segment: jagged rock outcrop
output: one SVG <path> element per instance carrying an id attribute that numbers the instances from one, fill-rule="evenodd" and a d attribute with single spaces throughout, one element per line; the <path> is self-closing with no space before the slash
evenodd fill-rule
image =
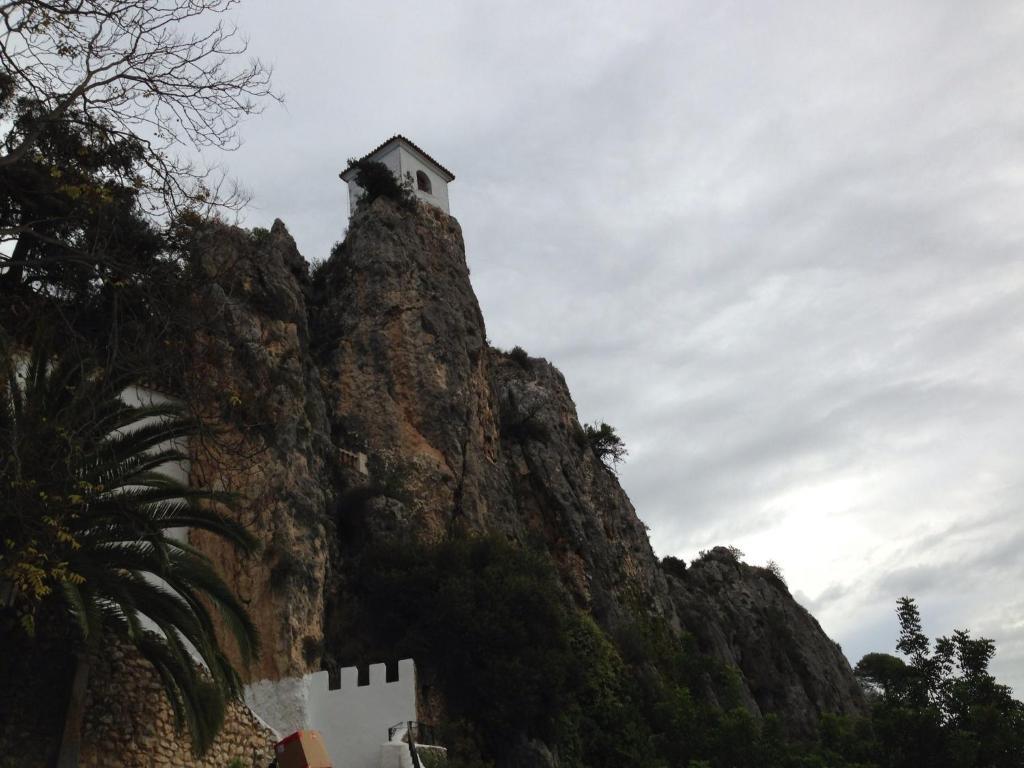
<path id="1" fill-rule="evenodd" d="M 668 578 L 669 591 L 682 626 L 695 636 L 700 650 L 740 670 L 749 705 L 761 714 L 780 713 L 795 732 L 810 734 L 824 713 L 857 714 L 863 710 L 863 697 L 841 648 L 827 637 L 816 620 L 794 600 L 783 580 L 775 572 L 743 563 L 728 548 L 716 547 L 685 569 L 674 568 Z"/>
<path id="2" fill-rule="evenodd" d="M 454 529 L 503 533 L 513 540 L 543 542 L 581 603 L 599 611 L 616 610 L 626 590 L 653 603 L 658 611 L 672 610 L 646 531 L 614 477 L 588 450 L 564 377 L 545 360 L 510 355 L 487 346 L 484 322 L 470 283 L 460 228 L 454 219 L 428 206 L 411 215 L 382 199 L 355 214 L 346 241 L 323 270 L 322 306 L 315 307 L 315 338 L 336 438 L 370 454 L 372 467 L 408 499 L 405 528 L 428 540 Z"/>
<path id="3" fill-rule="evenodd" d="M 401 500 L 369 507 L 367 524 L 379 537 L 408 536 L 429 540 L 453 530 L 500 532 L 511 539 L 545 547 L 579 603 L 609 627 L 640 606 L 695 634 L 707 653 L 744 672 L 742 697 L 753 712 L 778 712 L 793 732 L 810 731 L 820 712 L 859 712 L 864 704 L 847 662 L 813 619 L 783 589 L 733 561 L 728 569 L 714 554 L 679 578 L 668 582 L 650 546 L 645 529 L 615 477 L 589 450 L 564 378 L 549 362 L 518 353 L 510 355 L 487 345 L 484 322 L 469 282 L 461 233 L 455 220 L 428 206 L 411 215 L 380 199 L 356 212 L 346 240 L 323 269 L 313 307 L 313 334 L 335 439 L 369 453 L 374 471 Z"/>
<path id="4" fill-rule="evenodd" d="M 486 348 L 483 320 L 469 284 L 458 223 L 433 209 L 414 215 L 398 210 L 382 199 L 369 211 L 354 220 L 345 243 L 325 267 L 321 307 L 314 307 L 316 341 L 335 439 L 352 449 L 367 450 L 376 479 L 400 486 L 416 519 L 417 535 L 433 539 L 443 534 L 452 517 L 467 508 L 472 516 L 481 485 L 495 480 L 481 467 L 494 459 L 498 437 L 490 415 L 493 405 L 484 372 Z M 483 495 L 502 498 L 503 487 Z"/>
<path id="5" fill-rule="evenodd" d="M 208 553 L 247 606 L 263 637 L 263 655 L 246 679 L 275 679 L 319 669 L 331 653 L 331 614 L 345 598 L 338 572 L 344 548 L 361 544 L 338 536 L 336 514 L 344 494 L 366 489 L 363 526 L 369 539 L 436 541 L 453 532 L 494 532 L 548 553 L 577 603 L 612 632 L 639 610 L 663 618 L 674 630 L 693 633 L 702 651 L 741 670 L 743 699 L 752 712 L 779 714 L 793 732 L 808 732 L 822 712 L 859 712 L 863 704 L 848 664 L 839 650 L 778 581 L 715 550 L 683 572 L 666 572 L 651 549 L 647 532 L 615 476 L 591 451 L 564 378 L 550 362 L 489 347 L 484 322 L 469 280 L 461 231 L 456 220 L 427 205 L 409 213 L 382 198 L 355 211 L 346 240 L 313 278 L 282 223 L 255 233 L 214 223 L 199 230 L 192 252 L 201 287 L 187 311 L 196 317 L 182 386 L 190 402 L 217 426 L 192 445 L 194 481 L 239 494 L 235 511 L 264 545 L 257 557 L 245 559 L 220 541 L 193 532 L 192 542 Z M 522 740 L 509 759 L 525 766 L 555 762 L 546 745 Z M 258 743 L 266 737 L 234 717 L 229 748 Z M 346 450 L 369 455 L 368 479 L 341 461 Z M 112 697 L 107 689 L 94 688 L 94 698 Z"/>
<path id="6" fill-rule="evenodd" d="M 317 668 L 323 660 L 325 620 L 333 602 L 346 599 L 330 576 L 329 552 L 338 545 L 329 515 L 341 493 L 361 485 L 377 489 L 363 511 L 370 538 L 432 541 L 456 531 L 497 533 L 548 552 L 577 602 L 611 630 L 637 610 L 648 610 L 695 636 L 702 650 L 742 671 L 743 700 L 753 713 L 777 712 L 794 732 L 809 732 L 821 712 L 858 712 L 863 707 L 858 688 L 843 655 L 777 580 L 716 550 L 681 574 L 667 576 L 651 549 L 646 530 L 614 475 L 589 449 L 563 375 L 546 360 L 492 349 L 469 277 L 461 231 L 456 220 L 427 205 L 411 213 L 380 199 L 355 211 L 347 237 L 313 280 L 282 223 L 258 236 L 230 227 L 210 227 L 196 243 L 197 264 L 207 282 L 196 303 L 203 317 L 194 351 L 193 384 L 224 428 L 196 453 L 195 476 L 241 493 L 240 511 L 266 545 L 260 559 L 241 561 L 215 542 L 197 537 L 250 607 L 264 638 L 265 654 L 251 679 L 282 677 Z M 365 479 L 338 461 L 342 449 L 369 455 L 370 477 Z"/>

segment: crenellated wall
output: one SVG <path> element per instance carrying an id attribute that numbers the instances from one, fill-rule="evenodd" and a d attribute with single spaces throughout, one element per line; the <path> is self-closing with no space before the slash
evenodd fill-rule
<path id="1" fill-rule="evenodd" d="M 369 665 L 369 684 L 358 685 L 358 667 L 348 667 L 340 670 L 340 688 L 330 689 L 328 672 L 323 671 L 299 677 L 253 682 L 245 688 L 245 701 L 249 708 L 283 737 L 297 730 L 316 730 L 321 733 L 334 764 L 342 768 L 379 768 L 381 757 L 381 747 L 388 742 L 388 728 L 401 722 L 416 720 L 416 677 L 413 659 L 398 661 L 398 680 L 387 682 L 385 664 Z"/>

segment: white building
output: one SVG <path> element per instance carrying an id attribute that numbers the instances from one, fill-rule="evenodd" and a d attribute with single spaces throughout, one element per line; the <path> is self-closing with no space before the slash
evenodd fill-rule
<path id="1" fill-rule="evenodd" d="M 395 135 L 360 159 L 378 161 L 388 167 L 400 182 L 408 177 L 418 198 L 450 214 L 447 184 L 454 180 L 454 175 L 409 139 L 400 135 Z M 349 188 L 350 212 L 355 210 L 356 204 L 363 191 L 355 182 L 356 169 L 350 165 L 339 177 L 347 183 Z"/>
<path id="2" fill-rule="evenodd" d="M 315 730 L 319 732 L 333 764 L 339 768 L 414 768 L 410 743 L 421 758 L 427 752 L 447 753 L 443 747 L 417 743 L 422 736 L 410 731 L 409 726 L 417 727 L 417 696 L 415 666 L 411 658 L 398 661 L 398 674 L 396 680 L 388 681 L 385 664 L 370 664 L 367 684 L 360 685 L 357 667 L 340 668 L 340 688 L 330 688 L 328 672 L 322 671 L 295 678 L 251 682 L 244 690 L 244 702 L 256 716 L 282 738 L 297 730 Z"/>

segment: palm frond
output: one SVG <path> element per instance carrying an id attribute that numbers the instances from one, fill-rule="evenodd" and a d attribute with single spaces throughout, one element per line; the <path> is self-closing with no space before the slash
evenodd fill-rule
<path id="1" fill-rule="evenodd" d="M 217 618 L 233 637 L 246 664 L 260 651 L 257 631 L 245 609 L 206 556 L 171 533 L 177 528 L 203 530 L 249 554 L 257 548 L 254 535 L 228 513 L 234 496 L 186 486 L 170 472 L 174 465 L 190 460 L 184 443 L 200 426 L 175 402 L 129 405 L 120 396 L 130 381 L 74 354 L 55 354 L 44 333 L 39 336 L 27 360 L 17 361 L 10 345 L 0 338 L 0 480 L 17 480 L 28 491 L 15 499 L 0 499 L 0 523 L 7 532 L 35 525 L 34 532 L 54 530 L 49 561 L 62 563 L 57 587 L 48 599 L 61 601 L 84 644 L 96 647 L 105 631 L 133 645 L 156 669 L 177 722 L 189 729 L 197 754 L 207 749 L 219 730 L 227 698 L 240 696 L 240 678 L 217 640 Z"/>

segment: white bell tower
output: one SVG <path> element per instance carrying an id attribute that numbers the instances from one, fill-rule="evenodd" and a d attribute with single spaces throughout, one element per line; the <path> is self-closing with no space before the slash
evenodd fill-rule
<path id="1" fill-rule="evenodd" d="M 410 140 L 400 135 L 395 135 L 360 159 L 380 162 L 389 168 L 400 182 L 408 176 L 412 181 L 414 192 L 419 199 L 450 214 L 448 191 L 448 184 L 456 178 L 453 174 Z M 350 212 L 355 210 L 356 204 L 363 191 L 355 182 L 356 169 L 350 165 L 340 176 L 349 186 Z"/>

